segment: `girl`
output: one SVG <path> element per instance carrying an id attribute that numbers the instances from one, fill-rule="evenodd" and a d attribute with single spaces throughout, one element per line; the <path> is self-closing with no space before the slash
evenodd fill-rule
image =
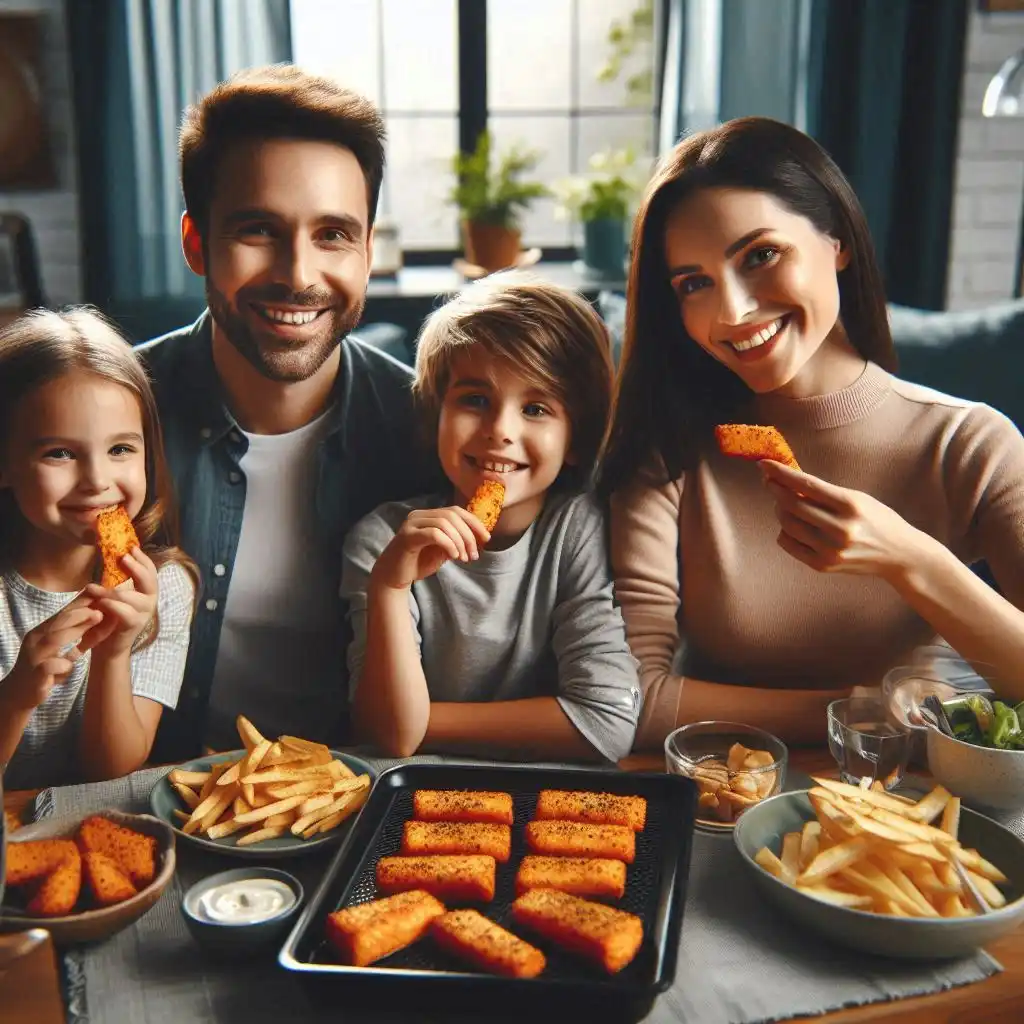
<path id="1" fill-rule="evenodd" d="M 130 347 L 101 315 L 82 308 L 61 313 L 42 311 L 28 313 L 0 333 L 0 765 L 9 761 L 4 780 L 13 789 L 124 775 L 145 763 L 164 707 L 175 707 L 182 679 L 197 578 L 194 564 L 175 546 L 169 484 L 153 396 L 145 374 Z M 100 510 L 122 504 L 133 521 L 141 544 L 119 563 L 132 582 L 112 590 L 101 586 L 94 522 Z"/>
<path id="2" fill-rule="evenodd" d="M 393 756 L 408 756 L 421 748 L 523 757 L 617 760 L 630 750 L 639 711 L 639 687 L 620 615 L 613 602 L 603 519 L 592 499 L 578 490 L 589 481 L 607 430 L 612 375 L 607 331 L 591 307 L 572 292 L 505 272 L 473 285 L 428 318 L 418 344 L 415 385 L 450 485 L 449 492 L 382 506 L 355 526 L 345 545 L 342 595 L 350 601 L 353 636 L 349 660 L 355 730 Z M 464 506 L 483 481 L 504 483 L 505 503 L 492 533 Z"/>
<path id="3" fill-rule="evenodd" d="M 821 742 L 826 704 L 857 685 L 878 686 L 886 672 L 939 634 L 964 656 L 1024 685 L 1024 440 L 1009 420 L 989 407 L 948 397 L 897 379 L 882 285 L 864 215 L 841 171 L 813 140 L 783 123 L 748 117 L 684 140 L 666 157 L 648 188 L 635 225 L 626 332 L 615 416 L 601 487 L 612 496 L 612 563 L 631 647 L 640 662 L 646 704 L 638 743 L 657 746 L 677 724 L 707 718 L 749 721 L 795 742 Z M 772 424 L 782 431 L 803 470 L 726 458 L 715 447 L 713 427 L 729 423 Z M 1008 600 L 985 585 L 965 564 L 986 559 Z"/>

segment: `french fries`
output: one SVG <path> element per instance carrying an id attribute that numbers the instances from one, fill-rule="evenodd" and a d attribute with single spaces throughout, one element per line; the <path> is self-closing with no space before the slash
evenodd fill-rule
<path id="1" fill-rule="evenodd" d="M 917 802 L 884 792 L 881 788 L 863 788 L 825 779 L 814 779 L 816 786 L 807 793 L 817 819 L 807 822 L 800 832 L 787 833 L 782 839 L 778 853 L 765 846 L 754 857 L 759 866 L 780 880 L 817 899 L 853 909 L 896 916 L 942 918 L 976 916 L 977 898 L 993 910 L 1006 904 L 1006 897 L 997 886 L 1007 880 L 1005 874 L 974 850 L 963 847 L 958 840 L 960 801 L 939 785 Z"/>
<path id="2" fill-rule="evenodd" d="M 184 833 L 216 840 L 238 833 L 237 846 L 252 846 L 268 839 L 291 836 L 305 840 L 332 830 L 361 808 L 370 793 L 369 775 L 357 776 L 324 745 L 285 734 L 274 741 L 263 737 L 250 721 L 240 714 L 235 722 L 246 752 L 238 761 L 214 764 L 207 773 L 174 769 L 168 774 L 168 782 L 186 809 L 174 811 Z"/>
<path id="3" fill-rule="evenodd" d="M 775 760 L 770 752 L 750 749 L 736 742 L 729 750 L 726 761 L 715 759 L 702 760 L 694 766 L 691 775 L 699 788 L 698 813 L 700 817 L 713 818 L 723 822 L 733 822 L 746 808 L 775 793 L 778 780 L 777 771 L 771 767 Z"/>

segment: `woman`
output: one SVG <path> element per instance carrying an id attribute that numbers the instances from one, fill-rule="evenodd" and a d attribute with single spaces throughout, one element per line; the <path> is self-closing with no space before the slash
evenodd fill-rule
<path id="1" fill-rule="evenodd" d="M 706 718 L 746 720 L 796 743 L 821 741 L 826 703 L 859 685 L 878 686 L 885 672 L 940 634 L 969 661 L 990 663 L 997 677 L 1024 682 L 1024 440 L 1009 420 L 987 406 L 962 401 L 898 380 L 880 273 L 862 209 L 840 170 L 815 142 L 789 125 L 748 117 L 684 140 L 663 160 L 642 201 L 635 225 L 626 332 L 611 439 L 602 472 L 602 488 L 612 499 L 612 548 L 617 590 L 632 650 L 640 662 L 646 703 L 636 745 L 657 746 L 675 725 Z M 727 458 L 716 449 L 713 427 L 724 422 L 775 425 L 788 440 L 803 470 Z M 966 566 L 987 559 L 1007 601 Z"/>

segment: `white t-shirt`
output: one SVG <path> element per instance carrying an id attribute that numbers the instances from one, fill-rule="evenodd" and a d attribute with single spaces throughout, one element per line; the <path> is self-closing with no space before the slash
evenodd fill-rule
<path id="1" fill-rule="evenodd" d="M 234 718 L 243 713 L 266 735 L 292 734 L 312 739 L 327 739 L 347 699 L 341 680 L 344 656 L 340 622 L 336 621 L 338 581 L 318 549 L 315 502 L 316 450 L 331 426 L 328 413 L 301 428 L 283 435 L 247 435 L 249 447 L 239 464 L 247 483 L 241 531 L 226 599 L 204 741 L 215 749 L 231 749 L 239 744 Z"/>

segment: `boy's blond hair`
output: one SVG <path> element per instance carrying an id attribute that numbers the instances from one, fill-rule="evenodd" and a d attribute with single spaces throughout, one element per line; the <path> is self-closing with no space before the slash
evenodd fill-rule
<path id="1" fill-rule="evenodd" d="M 573 291 L 517 271 L 503 271 L 468 286 L 427 318 L 417 343 L 415 392 L 434 436 L 447 389 L 451 382 L 451 368 L 459 353 L 476 346 L 506 364 L 539 391 L 551 395 L 564 406 L 572 426 L 572 483 L 588 483 L 606 441 L 614 381 L 610 337 L 606 326 L 589 302 Z"/>

